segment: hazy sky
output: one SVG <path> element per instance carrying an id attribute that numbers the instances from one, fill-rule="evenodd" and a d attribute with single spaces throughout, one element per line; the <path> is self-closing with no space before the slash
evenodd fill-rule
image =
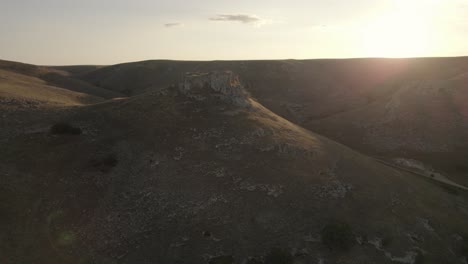
<path id="1" fill-rule="evenodd" d="M 37 64 L 111 64 L 121 62 L 152 59 L 204 60 L 225 59 L 288 59 L 384 56 L 388 57 L 413 56 L 451 56 L 468 55 L 468 0 L 301 0 L 83 0 L 0 0 L 0 58 Z"/>

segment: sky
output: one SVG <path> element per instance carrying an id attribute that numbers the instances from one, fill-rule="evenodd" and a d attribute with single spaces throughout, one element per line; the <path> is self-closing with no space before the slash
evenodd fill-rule
<path id="1" fill-rule="evenodd" d="M 11 60 L 43 65 L 107 64 L 154 59 L 197 60 L 305 59 L 324 58 L 381 57 L 456 56 L 468 55 L 468 0 L 296 0 L 88 0 L 0 0 L 0 59 Z"/>

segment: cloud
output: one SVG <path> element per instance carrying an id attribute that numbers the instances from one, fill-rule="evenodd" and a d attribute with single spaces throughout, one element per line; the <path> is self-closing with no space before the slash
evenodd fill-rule
<path id="1" fill-rule="evenodd" d="M 255 15 L 241 14 L 220 14 L 216 16 L 209 18 L 209 20 L 214 21 L 235 22 L 240 22 L 246 24 L 262 25 L 266 23 L 267 21 Z"/>
<path id="2" fill-rule="evenodd" d="M 178 27 L 184 26 L 184 24 L 182 23 L 177 22 L 175 23 L 167 23 L 163 25 L 167 28 Z"/>

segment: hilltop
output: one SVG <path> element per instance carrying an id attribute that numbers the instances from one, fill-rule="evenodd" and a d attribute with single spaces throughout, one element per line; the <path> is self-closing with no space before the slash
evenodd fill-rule
<path id="1" fill-rule="evenodd" d="M 435 172 L 443 174 L 455 181 L 468 185 L 468 171 L 464 162 L 468 147 L 467 119 L 468 113 L 465 103 L 468 92 L 466 84 L 468 69 L 468 57 L 452 58 L 377 59 L 254 61 L 224 61 L 202 62 L 148 61 L 115 65 L 98 69 L 78 76 L 78 78 L 107 89 L 130 95 L 140 94 L 146 91 L 156 90 L 176 82 L 187 72 L 222 70 L 231 70 L 239 74 L 252 96 L 273 112 L 307 129 L 314 131 L 367 154 L 385 159 L 392 162 L 396 159 L 406 159 L 410 162 L 423 164 L 427 173 Z"/>

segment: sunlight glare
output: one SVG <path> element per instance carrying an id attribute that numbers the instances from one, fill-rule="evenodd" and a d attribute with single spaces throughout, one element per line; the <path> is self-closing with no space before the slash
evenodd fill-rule
<path id="1" fill-rule="evenodd" d="M 440 2 L 436 0 L 414 1 L 403 1 L 399 0 L 394 2 L 394 8 L 385 14 L 378 17 L 368 23 L 362 30 L 362 47 L 365 54 L 370 57 L 412 57 L 421 56 L 427 53 L 431 48 L 431 17 Z"/>

